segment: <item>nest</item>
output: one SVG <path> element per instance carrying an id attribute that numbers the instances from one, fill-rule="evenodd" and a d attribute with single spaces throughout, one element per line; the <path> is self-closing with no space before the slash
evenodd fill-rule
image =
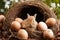
<path id="1" fill-rule="evenodd" d="M 4 33 L 3 37 L 1 37 L 2 39 L 3 40 L 3 39 L 8 40 L 19 40 L 16 36 L 16 32 L 11 30 L 10 27 L 11 22 L 14 21 L 15 18 L 18 17 L 23 19 L 23 20 L 27 18 L 27 13 L 29 13 L 31 15 L 37 14 L 36 20 L 37 22 L 44 21 L 45 23 L 46 19 L 47 19 L 51 17 L 54 18 L 56 18 L 56 16 L 53 11 L 51 11 L 49 7 L 45 4 L 41 2 L 31 1 L 24 1 L 26 2 L 21 2 L 17 3 L 12 7 L 10 8 L 6 15 L 6 20 L 3 24 L 3 28 L 0 30 L 4 32 Z M 32 35 L 34 36 L 26 40 L 47 40 L 49 39 L 44 39 L 42 36 L 42 32 L 37 31 L 33 34 L 36 34 L 36 36 Z M 56 24 L 54 28 L 51 28 L 54 32 L 56 34 L 57 29 L 58 31 L 58 26 L 57 28 L 58 24 Z M 3 34 L 2 32 L 1 35 L 2 34 Z M 55 35 L 55 36 L 56 36 L 57 35 Z"/>

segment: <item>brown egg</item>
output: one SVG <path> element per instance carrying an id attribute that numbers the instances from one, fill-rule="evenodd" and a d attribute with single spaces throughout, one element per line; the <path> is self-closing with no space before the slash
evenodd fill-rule
<path id="1" fill-rule="evenodd" d="M 6 18 L 5 17 L 4 15 L 0 15 L 0 22 L 4 22 Z"/>
<path id="2" fill-rule="evenodd" d="M 16 18 L 15 21 L 19 21 L 17 22 L 22 23 L 24 21 L 20 18 Z"/>
<path id="3" fill-rule="evenodd" d="M 21 24 L 19 22 L 15 21 L 14 20 L 11 24 L 11 28 L 16 31 L 17 31 L 21 28 Z"/>
<path id="4" fill-rule="evenodd" d="M 52 30 L 51 29 L 47 29 L 47 30 L 43 32 L 43 36 L 44 38 L 48 38 L 53 39 L 54 38 L 54 34 Z"/>
<path id="5" fill-rule="evenodd" d="M 20 29 L 17 34 L 18 38 L 23 39 L 28 39 L 28 34 L 26 30 L 22 29 Z"/>
<path id="6" fill-rule="evenodd" d="M 56 23 L 56 19 L 54 18 L 49 18 L 46 20 L 46 24 L 49 26 L 54 26 Z"/>
<path id="7" fill-rule="evenodd" d="M 48 29 L 46 24 L 43 22 L 39 22 L 38 27 L 37 25 L 38 29 L 39 30 L 44 31 Z"/>

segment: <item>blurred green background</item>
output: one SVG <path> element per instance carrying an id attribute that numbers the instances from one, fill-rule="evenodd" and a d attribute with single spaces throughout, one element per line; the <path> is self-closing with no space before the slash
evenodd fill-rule
<path id="1" fill-rule="evenodd" d="M 57 16 L 58 19 L 60 19 L 60 0 L 39 0 L 41 1 L 48 5 L 50 8 L 50 9 L 54 11 Z M 10 7 L 11 6 L 15 3 L 17 2 L 24 1 L 22 0 L 0 0 L 0 14 L 5 14 L 5 13 Z"/>

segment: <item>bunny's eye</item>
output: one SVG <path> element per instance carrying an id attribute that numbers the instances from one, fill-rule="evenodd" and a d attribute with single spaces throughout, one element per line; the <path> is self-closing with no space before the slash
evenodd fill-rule
<path id="1" fill-rule="evenodd" d="M 34 21 L 33 20 L 33 22 L 34 22 Z"/>
<path id="2" fill-rule="evenodd" d="M 34 23 L 34 20 L 33 21 Z"/>

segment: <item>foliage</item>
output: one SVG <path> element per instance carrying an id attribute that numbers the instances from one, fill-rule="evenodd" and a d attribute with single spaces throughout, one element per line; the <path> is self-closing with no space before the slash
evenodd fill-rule
<path id="1" fill-rule="evenodd" d="M 60 19 L 60 0 L 46 0 L 42 2 L 46 3 L 48 6 L 49 6 L 53 8 L 53 10 L 54 8 L 57 13 L 56 15 L 58 16 L 56 17 Z M 51 3 L 55 3 L 56 8 L 55 6 L 55 8 L 51 6 Z M 53 6 L 55 5 L 53 4 L 52 4 Z"/>
<path id="2" fill-rule="evenodd" d="M 4 4 L 3 0 L 0 0 L 0 13 L 2 13 L 1 9 L 4 9 L 5 2 Z"/>
<path id="3" fill-rule="evenodd" d="M 60 7 L 58 7 L 56 8 L 57 14 L 57 18 L 60 19 Z"/>

